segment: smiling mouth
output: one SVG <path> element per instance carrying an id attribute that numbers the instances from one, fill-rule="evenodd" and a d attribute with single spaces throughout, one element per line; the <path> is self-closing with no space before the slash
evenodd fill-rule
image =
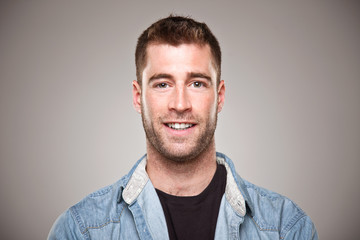
<path id="1" fill-rule="evenodd" d="M 165 125 L 175 130 L 185 130 L 194 126 L 196 124 L 184 123 L 168 123 Z"/>

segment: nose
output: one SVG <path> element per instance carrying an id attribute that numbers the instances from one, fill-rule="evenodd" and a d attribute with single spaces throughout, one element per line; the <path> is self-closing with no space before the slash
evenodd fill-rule
<path id="1" fill-rule="evenodd" d="M 174 110 L 178 112 L 182 112 L 189 111 L 191 108 L 191 101 L 190 97 L 187 92 L 185 87 L 181 86 L 181 87 L 176 86 L 172 94 L 171 99 L 169 103 L 169 108 L 170 110 Z"/>

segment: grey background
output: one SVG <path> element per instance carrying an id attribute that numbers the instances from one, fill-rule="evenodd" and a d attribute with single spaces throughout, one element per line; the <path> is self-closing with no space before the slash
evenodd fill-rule
<path id="1" fill-rule="evenodd" d="M 321 239 L 355 239 L 359 230 L 360 163 L 360 3 L 354 1 L 203 1 L 0 1 L 0 217 L 0 239 L 45 239 L 51 226 L 59 214 L 91 192 L 114 182 L 129 170 L 133 163 L 145 153 L 145 139 L 139 115 L 133 110 L 131 100 L 131 81 L 135 79 L 134 52 L 137 37 L 151 23 L 173 12 L 193 17 L 208 24 L 220 41 L 223 52 L 223 78 L 226 83 L 226 103 L 220 115 L 216 136 L 217 150 L 225 153 L 233 159 L 241 176 L 256 184 L 288 196 L 301 206 L 315 222 Z"/>

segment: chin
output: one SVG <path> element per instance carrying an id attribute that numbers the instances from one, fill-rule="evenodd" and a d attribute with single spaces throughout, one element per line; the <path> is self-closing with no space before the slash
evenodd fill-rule
<path id="1" fill-rule="evenodd" d="M 164 156 L 167 159 L 172 162 L 179 163 L 187 163 L 192 162 L 202 153 L 203 149 L 194 149 L 191 151 L 182 151 L 178 149 L 177 150 L 173 149 L 172 151 L 168 149 L 159 149 L 160 154 Z M 184 149 L 189 149 L 189 147 L 181 147 Z"/>

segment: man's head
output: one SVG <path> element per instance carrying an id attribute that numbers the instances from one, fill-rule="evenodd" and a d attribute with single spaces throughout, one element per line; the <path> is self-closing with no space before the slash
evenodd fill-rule
<path id="1" fill-rule="evenodd" d="M 148 157 L 151 153 L 178 162 L 183 162 L 196 159 L 203 153 L 215 152 L 214 136 L 217 120 L 217 114 L 221 111 L 224 101 L 225 88 L 224 81 L 220 81 L 220 48 L 215 38 L 205 24 L 198 23 L 191 19 L 176 17 L 169 17 L 154 24 L 140 36 L 136 56 L 138 80 L 133 82 L 133 101 L 135 109 L 141 114 L 144 128 L 147 139 L 147 147 Z M 214 56 L 214 51 L 205 39 L 205 35 L 211 35 L 211 42 L 215 44 L 217 60 Z M 173 36 L 168 39 L 164 37 L 169 35 Z M 140 48 L 144 49 L 141 54 Z"/>
<path id="2" fill-rule="evenodd" d="M 159 20 L 153 24 L 142 33 L 138 39 L 135 56 L 136 70 L 137 80 L 141 87 L 142 83 L 142 71 L 146 65 L 147 57 L 147 52 L 149 44 L 168 44 L 174 46 L 178 46 L 181 44 L 189 44 L 193 43 L 202 46 L 209 45 L 211 52 L 214 66 L 217 72 L 217 85 L 220 81 L 221 75 L 221 50 L 217 40 L 205 23 L 198 22 L 190 18 L 170 15 L 169 17 Z"/>

